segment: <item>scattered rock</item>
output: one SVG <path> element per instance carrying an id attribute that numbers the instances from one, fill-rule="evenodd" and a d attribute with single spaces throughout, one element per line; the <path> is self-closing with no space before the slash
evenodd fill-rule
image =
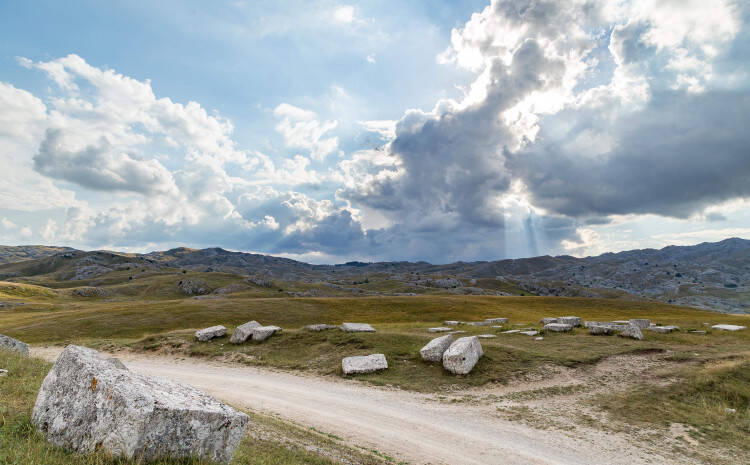
<path id="1" fill-rule="evenodd" d="M 484 321 L 480 321 L 482 322 L 468 322 L 467 325 L 472 326 L 489 326 L 490 324 L 491 323 Z"/>
<path id="2" fill-rule="evenodd" d="M 6 369 L 0 369 L 0 377 L 2 377 L 7 376 L 8 372 L 8 370 Z"/>
<path id="3" fill-rule="evenodd" d="M 569 324 L 557 323 L 549 323 L 545 325 L 543 329 L 546 331 L 555 332 L 565 332 L 573 330 L 573 326 Z"/>
<path id="4" fill-rule="evenodd" d="M 113 456 L 142 461 L 153 461 L 164 458 L 198 457 L 204 460 L 226 463 L 230 462 L 245 432 L 249 417 L 190 386 L 117 368 L 92 349 L 70 345 L 63 351 L 43 382 L 38 394 L 32 417 L 33 424 L 52 444 L 81 453 L 90 453 L 100 449 Z"/>
<path id="5" fill-rule="evenodd" d="M 196 279 L 185 279 L 178 282 L 178 287 L 184 294 L 189 295 L 200 295 L 209 294 L 211 290 L 205 281 Z"/>
<path id="6" fill-rule="evenodd" d="M 451 331 L 450 334 L 462 334 L 468 332 L 464 330 L 454 330 L 456 331 Z"/>
<path id="7" fill-rule="evenodd" d="M 444 336 L 439 337 L 432 340 L 420 350 L 420 354 L 423 360 L 430 362 L 442 362 L 443 354 L 454 341 L 453 335 L 449 334 Z"/>
<path id="8" fill-rule="evenodd" d="M 544 338 L 540 336 L 541 337 L 536 337 L 535 340 L 538 341 L 542 341 Z"/>
<path id="9" fill-rule="evenodd" d="M 389 368 L 384 354 L 373 354 L 366 356 L 361 356 L 347 357 L 342 360 L 342 370 L 345 375 L 371 373 Z"/>
<path id="10" fill-rule="evenodd" d="M 526 330 L 524 331 L 520 331 L 520 335 L 521 334 L 529 336 L 536 336 L 538 333 L 538 331 L 534 330 Z"/>
<path id="11" fill-rule="evenodd" d="M 732 408 L 725 408 L 725 411 L 728 413 L 732 414 L 736 413 L 736 409 Z"/>
<path id="12" fill-rule="evenodd" d="M 502 331 L 502 334 L 509 334 L 518 333 L 522 330 L 514 329 L 512 330 Z"/>
<path id="13" fill-rule="evenodd" d="M 446 320 L 448 321 L 444 321 L 444 325 L 451 326 L 460 325 L 461 323 L 461 322 L 453 320 Z"/>
<path id="14" fill-rule="evenodd" d="M 484 354 L 478 338 L 474 336 L 460 338 L 452 343 L 443 355 L 443 365 L 445 369 L 454 374 L 469 374 L 479 359 Z"/>
<path id="15" fill-rule="evenodd" d="M 557 318 L 549 317 L 545 317 L 540 320 L 540 322 L 542 325 L 546 325 L 552 323 L 557 323 Z"/>
<path id="16" fill-rule="evenodd" d="M 14 351 L 24 356 L 29 356 L 29 348 L 28 344 L 22 342 L 11 337 L 0 334 L 0 350 Z"/>
<path id="17" fill-rule="evenodd" d="M 127 368 L 123 363 L 122 361 L 117 358 L 113 357 L 111 357 L 106 359 L 106 361 L 110 363 L 115 367 L 122 370 L 127 370 Z"/>
<path id="18" fill-rule="evenodd" d="M 73 295 L 80 297 L 88 297 L 86 298 L 95 297 L 103 297 L 108 295 L 108 292 L 106 290 L 96 287 L 81 287 L 73 290 Z"/>
<path id="19" fill-rule="evenodd" d="M 643 340 L 643 335 L 640 328 L 634 325 L 628 325 L 626 328 L 619 332 L 619 336 L 626 337 L 639 340 Z"/>
<path id="20" fill-rule="evenodd" d="M 578 327 L 582 326 L 582 321 L 580 317 L 572 316 L 566 316 L 564 317 L 558 317 L 557 319 L 557 323 L 570 325 L 573 327 Z"/>
<path id="21" fill-rule="evenodd" d="M 233 283 L 228 286 L 216 289 L 212 293 L 220 295 L 228 294 L 242 290 L 247 288 L 246 286 L 240 283 Z"/>
<path id="22" fill-rule="evenodd" d="M 713 325 L 711 328 L 715 330 L 733 331 L 737 331 L 741 330 L 746 329 L 746 326 L 733 325 L 727 324 L 716 324 L 718 325 Z"/>
<path id="23" fill-rule="evenodd" d="M 304 327 L 309 331 L 318 332 L 327 330 L 336 329 L 338 328 L 338 326 L 325 324 L 314 324 Z"/>
<path id="24" fill-rule="evenodd" d="M 639 328 L 640 329 L 645 329 L 649 327 L 651 323 L 649 319 L 629 319 L 629 324 L 633 325 Z"/>
<path id="25" fill-rule="evenodd" d="M 611 326 L 601 325 L 592 325 L 588 327 L 589 329 L 589 334 L 594 335 L 611 335 L 616 331 Z"/>
<path id="26" fill-rule="evenodd" d="M 707 333 L 707 331 L 703 330 L 689 330 L 688 332 L 690 333 L 702 335 L 706 335 Z"/>
<path id="27" fill-rule="evenodd" d="M 629 324 L 630 322 L 630 320 L 615 320 L 611 323 L 618 324 Z"/>
<path id="28" fill-rule="evenodd" d="M 210 340 L 214 338 L 225 336 L 227 331 L 225 327 L 221 325 L 217 325 L 199 330 L 195 332 L 195 336 L 198 341 L 205 342 Z"/>
<path id="29" fill-rule="evenodd" d="M 281 332 L 281 328 L 277 326 L 260 326 L 252 329 L 252 340 L 260 342 L 267 339 L 277 332 Z"/>
<path id="30" fill-rule="evenodd" d="M 254 276 L 253 276 L 246 278 L 244 281 L 247 283 L 251 283 L 256 285 L 262 287 L 270 288 L 273 287 L 273 282 L 266 278 L 262 277 Z"/>
<path id="31" fill-rule="evenodd" d="M 348 332 L 375 332 L 375 330 L 370 324 L 362 323 L 344 323 L 340 326 L 342 330 Z"/>
<path id="32" fill-rule="evenodd" d="M 478 338 L 482 338 L 487 339 L 494 338 L 497 336 L 493 334 L 482 334 L 477 336 Z"/>
<path id="33" fill-rule="evenodd" d="M 675 331 L 679 331 L 679 327 L 671 325 L 667 325 L 669 326 L 651 326 L 645 329 L 647 329 L 655 332 L 664 334 L 665 333 L 669 333 Z"/>
<path id="34" fill-rule="evenodd" d="M 445 332 L 452 331 L 453 328 L 447 327 L 431 327 L 433 328 L 428 328 L 428 332 L 434 333 L 441 332 Z"/>
<path id="35" fill-rule="evenodd" d="M 508 322 L 508 318 L 489 318 L 485 320 L 486 323 L 495 324 L 505 324 Z"/>
<path id="36" fill-rule="evenodd" d="M 243 324 L 236 327 L 231 337 L 229 342 L 235 344 L 240 344 L 246 342 L 252 335 L 254 329 L 263 326 L 258 322 L 254 320 Z"/>

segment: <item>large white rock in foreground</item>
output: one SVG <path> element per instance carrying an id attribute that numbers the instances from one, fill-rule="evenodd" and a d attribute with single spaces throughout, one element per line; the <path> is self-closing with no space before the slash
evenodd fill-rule
<path id="1" fill-rule="evenodd" d="M 432 340 L 420 350 L 420 354 L 423 360 L 431 362 L 438 362 L 442 361 L 444 352 L 447 350 L 454 341 L 452 333 L 444 336 L 436 338 Z"/>
<path id="2" fill-rule="evenodd" d="M 468 374 L 473 368 L 479 359 L 483 354 L 481 344 L 476 336 L 462 337 L 452 343 L 448 349 L 443 353 L 443 365 L 445 369 L 455 374 Z"/>
<path id="3" fill-rule="evenodd" d="M 348 332 L 375 332 L 375 330 L 370 324 L 362 323 L 346 323 L 346 322 L 341 325 L 341 330 Z"/>
<path id="4" fill-rule="evenodd" d="M 217 325 L 199 330 L 195 332 L 195 336 L 198 341 L 205 342 L 217 337 L 221 337 L 225 336 L 227 331 L 225 327 L 221 325 Z"/>
<path id="5" fill-rule="evenodd" d="M 86 454 L 101 449 L 114 456 L 149 461 L 169 457 L 175 458 L 193 456 L 221 463 L 230 462 L 245 432 L 249 420 L 248 416 L 189 386 L 165 379 L 143 375 L 119 368 L 92 349 L 71 345 L 65 348 L 44 380 L 38 394 L 31 421 L 54 445 Z"/>
<path id="6" fill-rule="evenodd" d="M 373 354 L 366 356 L 359 356 L 347 357 L 342 360 L 342 370 L 345 375 L 370 373 L 386 369 L 388 368 L 387 361 L 384 354 Z"/>
<path id="7" fill-rule="evenodd" d="M 29 347 L 27 344 L 13 338 L 0 334 L 0 350 L 5 350 L 17 352 L 22 355 L 27 357 L 29 354 Z"/>
<path id="8" fill-rule="evenodd" d="M 254 320 L 243 324 L 236 327 L 230 339 L 230 343 L 236 344 L 240 344 L 246 342 L 252 335 L 254 329 L 263 326 L 258 322 Z"/>

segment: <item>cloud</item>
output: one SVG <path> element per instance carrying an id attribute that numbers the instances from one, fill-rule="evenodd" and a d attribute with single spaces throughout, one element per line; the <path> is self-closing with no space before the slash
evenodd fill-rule
<path id="1" fill-rule="evenodd" d="M 371 64 L 372 64 L 376 63 L 376 59 L 374 54 L 368 54 L 366 57 L 366 61 Z"/>
<path id="2" fill-rule="evenodd" d="M 351 23 L 354 19 L 354 7 L 350 5 L 345 5 L 339 7 L 334 10 L 333 16 L 336 21 L 344 23 Z"/>
<path id="3" fill-rule="evenodd" d="M 324 134 L 337 127 L 338 121 L 329 121 L 321 123 L 314 112 L 285 103 L 281 103 L 274 111 L 274 115 L 282 120 L 277 124 L 276 129 L 284 138 L 286 146 L 305 149 L 309 151 L 312 158 L 318 160 L 323 160 L 329 154 L 338 149 L 338 137 L 323 138 Z"/>

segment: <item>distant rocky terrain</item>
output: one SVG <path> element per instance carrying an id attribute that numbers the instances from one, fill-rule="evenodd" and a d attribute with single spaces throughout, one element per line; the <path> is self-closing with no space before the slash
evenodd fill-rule
<path id="1" fill-rule="evenodd" d="M 199 249 L 180 248 L 143 254 L 129 254 L 106 251 L 87 252 L 61 247 L 32 246 L 0 247 L 0 279 L 11 280 L 31 276 L 52 274 L 59 281 L 89 281 L 115 271 L 128 270 L 132 273 L 160 270 L 231 273 L 247 277 L 245 282 L 268 288 L 276 281 L 299 282 L 313 286 L 293 296 L 322 296 L 333 290 L 358 295 L 376 295 L 388 292 L 367 284 L 372 280 L 401 283 L 410 292 L 446 292 L 455 294 L 502 295 L 523 293 L 550 296 L 606 297 L 655 300 L 725 312 L 750 313 L 750 240 L 732 238 L 714 243 L 627 251 L 583 258 L 569 256 L 541 257 L 435 265 L 425 262 L 352 262 L 334 265 L 314 265 L 274 256 L 227 251 L 220 248 Z"/>

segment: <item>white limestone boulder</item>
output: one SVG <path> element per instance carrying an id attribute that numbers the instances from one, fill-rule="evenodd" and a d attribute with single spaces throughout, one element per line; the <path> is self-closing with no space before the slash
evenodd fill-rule
<path id="1" fill-rule="evenodd" d="M 462 323 L 456 320 L 447 320 L 442 323 L 447 326 L 455 326 L 460 324 Z"/>
<path id="2" fill-rule="evenodd" d="M 573 326 L 569 324 L 559 323 L 549 323 L 544 326 L 543 330 L 550 332 L 567 332 L 572 330 Z"/>
<path id="3" fill-rule="evenodd" d="M 511 334 L 518 333 L 522 330 L 514 329 L 512 330 L 510 330 L 502 331 L 501 334 Z"/>
<path id="4" fill-rule="evenodd" d="M 28 357 L 29 353 L 29 345 L 18 340 L 11 337 L 0 334 L 0 350 L 12 351 Z"/>
<path id="5" fill-rule="evenodd" d="M 246 342 L 252 335 L 254 329 L 263 326 L 258 322 L 254 320 L 243 324 L 236 327 L 230 339 L 230 343 L 236 344 L 240 344 Z"/>
<path id="6" fill-rule="evenodd" d="M 335 329 L 339 328 L 338 327 L 334 325 L 322 324 L 313 324 L 305 327 L 308 331 L 319 332 L 327 330 Z"/>
<path id="7" fill-rule="evenodd" d="M 469 336 L 460 338 L 451 344 L 447 350 L 443 353 L 443 365 L 445 369 L 454 374 L 469 374 L 483 354 L 481 344 L 476 336 Z"/>
<path id="8" fill-rule="evenodd" d="M 746 326 L 735 325 L 725 324 L 716 324 L 718 325 L 713 325 L 711 328 L 715 330 L 732 331 L 737 331 L 741 330 L 746 329 Z"/>
<path id="9" fill-rule="evenodd" d="M 348 332 L 375 332 L 375 330 L 370 324 L 362 323 L 344 323 L 340 326 L 342 330 Z"/>
<path id="10" fill-rule="evenodd" d="M 582 326 L 582 320 L 580 317 L 572 316 L 567 316 L 563 317 L 558 317 L 556 322 L 562 324 L 566 324 L 570 325 L 574 327 L 578 327 Z"/>
<path id="11" fill-rule="evenodd" d="M 528 336 L 536 336 L 538 333 L 538 331 L 534 330 L 523 330 L 525 331 L 520 331 L 520 335 L 521 334 Z"/>
<path id="12" fill-rule="evenodd" d="M 626 337 L 639 340 L 643 340 L 643 335 L 641 330 L 638 326 L 630 324 L 624 329 L 619 332 L 619 336 Z"/>
<path id="13" fill-rule="evenodd" d="M 594 335 L 609 335 L 614 334 L 615 330 L 611 326 L 605 325 L 593 325 L 588 327 L 589 331 L 589 334 Z"/>
<path id="14" fill-rule="evenodd" d="M 204 460 L 225 463 L 230 462 L 248 426 L 248 416 L 187 385 L 161 378 L 148 376 L 121 369 L 92 349 L 70 345 L 63 351 L 43 382 L 38 394 L 32 416 L 32 423 L 52 444 L 81 453 L 89 453 L 100 449 L 114 456 L 148 462 L 163 458 L 199 457 Z"/>
<path id="15" fill-rule="evenodd" d="M 267 339 L 276 333 L 281 331 L 281 328 L 277 326 L 260 326 L 252 329 L 252 340 L 259 342 L 263 341 Z"/>
<path id="16" fill-rule="evenodd" d="M 347 357 L 342 360 L 342 370 L 345 375 L 371 373 L 389 368 L 384 354 L 373 354 L 366 356 L 359 356 Z"/>
<path id="17" fill-rule="evenodd" d="M 640 329 L 645 329 L 649 327 L 651 323 L 649 319 L 629 319 L 629 324 L 633 325 L 639 328 Z"/>
<path id="18" fill-rule="evenodd" d="M 486 323 L 495 324 L 505 324 L 508 322 L 508 318 L 489 318 L 485 320 Z"/>
<path id="19" fill-rule="evenodd" d="M 540 322 L 542 325 L 546 325 L 552 323 L 557 323 L 557 318 L 553 317 L 545 317 L 540 320 Z"/>
<path id="20" fill-rule="evenodd" d="M 227 331 L 225 327 L 221 325 L 217 325 L 199 330 L 195 332 L 195 336 L 198 341 L 205 342 L 215 338 L 225 336 Z"/>
<path id="21" fill-rule="evenodd" d="M 452 329 L 454 328 L 446 327 L 430 327 L 432 328 L 428 328 L 428 332 L 433 333 L 446 332 L 454 330 Z"/>
<path id="22" fill-rule="evenodd" d="M 468 322 L 467 325 L 472 326 L 488 326 L 492 323 L 485 321 L 481 321 L 479 322 Z"/>
<path id="23" fill-rule="evenodd" d="M 420 354 L 423 360 L 430 362 L 442 362 L 443 354 L 454 341 L 453 335 L 449 334 L 444 336 L 439 337 L 432 340 L 420 350 Z"/>

